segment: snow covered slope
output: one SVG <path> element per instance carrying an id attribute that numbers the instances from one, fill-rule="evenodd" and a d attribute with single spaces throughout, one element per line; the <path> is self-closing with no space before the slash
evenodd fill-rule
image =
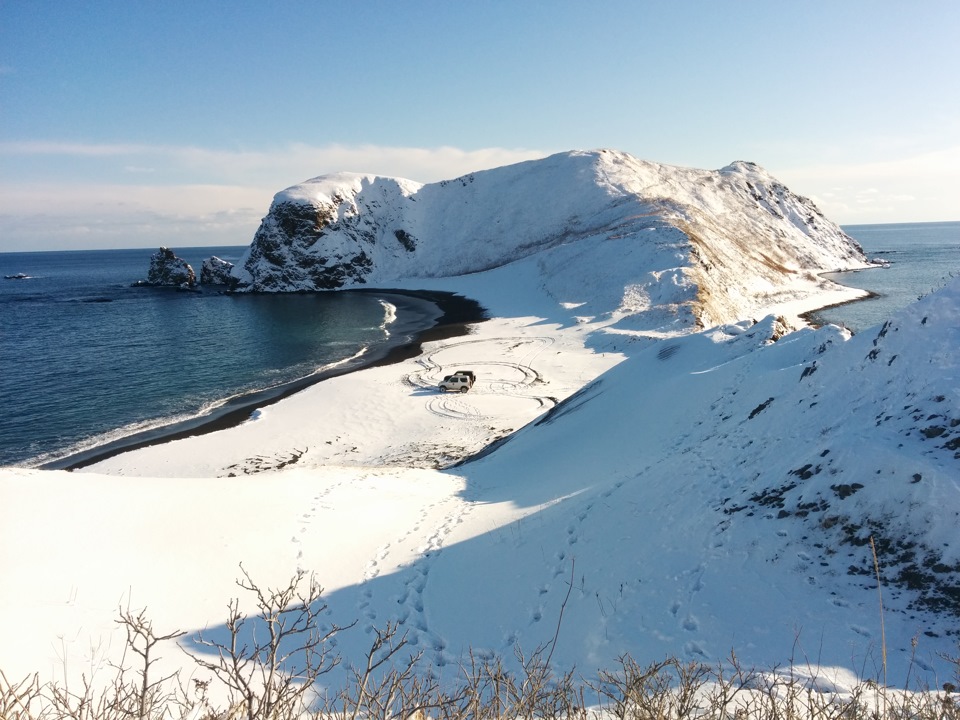
<path id="1" fill-rule="evenodd" d="M 956 650 L 960 612 L 960 392 L 960 326 L 960 280 L 873 330 L 848 339 L 836 326 L 792 333 L 771 344 L 773 317 L 656 342 L 611 370 L 488 454 L 448 472 L 463 482 L 462 505 L 454 505 L 418 558 L 407 565 L 331 595 L 331 605 L 343 613 L 360 604 L 377 622 L 400 621 L 436 668 L 457 663 L 464 648 L 509 655 L 515 642 L 528 648 L 549 644 L 563 615 L 554 661 L 589 672 L 625 652 L 645 660 L 672 655 L 715 663 L 734 651 L 747 664 L 845 668 L 861 677 L 881 677 L 880 615 L 870 540 L 875 544 L 882 578 L 890 682 L 903 684 L 913 671 L 934 685 L 944 669 L 938 655 Z"/>
<path id="2" fill-rule="evenodd" d="M 622 318 L 626 328 L 657 328 L 664 322 L 700 328 L 745 317 L 758 308 L 824 291 L 816 273 L 865 266 L 861 249 L 807 199 L 795 195 L 755 164 L 739 162 L 714 172 L 647 163 L 619 151 L 570 152 L 427 185 L 399 179 L 353 174 L 321 176 L 278 193 L 250 248 L 234 272 L 240 288 L 257 291 L 319 290 L 362 285 L 389 286 L 401 279 L 457 276 L 489 270 L 535 254 L 541 257 L 547 289 L 560 296 L 573 286 L 605 289 L 599 297 L 591 289 L 592 313 Z"/>

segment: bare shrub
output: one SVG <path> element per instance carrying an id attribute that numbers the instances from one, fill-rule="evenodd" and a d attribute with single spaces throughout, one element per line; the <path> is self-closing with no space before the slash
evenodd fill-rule
<path id="1" fill-rule="evenodd" d="M 706 683 L 718 677 L 709 666 L 696 662 L 684 663 L 676 658 L 672 658 L 642 666 L 627 654 L 618 659 L 619 670 L 613 671 L 600 671 L 593 688 L 618 720 L 645 720 L 649 718 L 671 718 L 706 717 L 713 703 L 705 702 L 703 690 Z"/>
<path id="2" fill-rule="evenodd" d="M 614 670 L 602 670 L 590 681 L 572 671 L 559 672 L 551 663 L 560 632 L 562 609 L 553 639 L 527 655 L 518 646 L 509 660 L 498 654 L 469 651 L 452 676 L 441 680 L 419 651 L 410 653 L 406 634 L 396 622 L 376 630 L 361 665 L 349 668 L 344 686 L 318 697 L 314 683 L 342 661 L 328 647 L 334 635 L 353 626 L 323 626 L 319 617 L 326 609 L 320 585 L 300 571 L 281 589 L 261 589 L 243 568 L 238 586 L 254 596 L 257 611 L 250 618 L 241 612 L 239 599 L 229 601 L 227 621 L 218 635 L 199 634 L 189 654 L 198 668 L 212 674 L 208 679 L 190 677 L 186 688 L 180 673 L 157 674 L 158 650 L 184 632 L 157 633 L 143 611 L 120 608 L 118 620 L 126 635 L 122 661 L 107 666 L 110 678 L 81 676 L 81 681 L 41 684 L 36 673 L 13 683 L 0 671 L 0 720 L 394 720 L 812 720 L 960 720 L 960 657 L 944 656 L 955 676 L 941 689 L 894 690 L 869 679 L 842 693 L 816 675 L 816 664 L 765 671 L 744 668 L 734 653 L 716 666 L 670 658 L 642 665 L 628 655 L 620 656 Z"/>
<path id="3" fill-rule="evenodd" d="M 315 680 L 339 664 L 341 658 L 331 652 L 328 641 L 345 627 L 334 625 L 323 631 L 318 619 L 328 606 L 321 600 L 322 589 L 314 578 L 309 577 L 305 593 L 300 588 L 306 574 L 300 569 L 283 589 L 260 589 L 241 564 L 243 578 L 237 580 L 237 585 L 255 595 L 258 614 L 251 618 L 240 612 L 238 598 L 229 602 L 225 638 L 208 637 L 199 632 L 196 644 L 211 652 L 214 657 L 188 652 L 197 665 L 211 672 L 226 689 L 230 711 L 250 720 L 265 718 L 276 720 L 297 718 L 309 709 Z"/>
<path id="4" fill-rule="evenodd" d="M 186 633 L 179 631 L 158 635 L 154 632 L 152 622 L 146 617 L 146 608 L 135 614 L 131 611 L 128 604 L 126 610 L 120 608 L 118 622 L 126 631 L 125 654 L 120 664 L 115 666 L 118 680 L 113 686 L 117 708 L 127 717 L 144 719 L 164 716 L 166 707 L 176 705 L 180 698 L 175 689 L 171 689 L 170 681 L 179 674 L 175 673 L 155 679 L 152 675 L 153 666 L 159 659 L 155 652 L 159 644 L 181 637 Z M 137 681 L 126 682 L 126 652 L 131 652 L 139 658 L 136 671 Z"/>
<path id="5" fill-rule="evenodd" d="M 32 711 L 42 705 L 41 688 L 37 674 L 29 675 L 18 682 L 10 682 L 4 673 L 0 669 L 0 718 L 7 720 L 25 720 L 35 717 Z"/>
<path id="6" fill-rule="evenodd" d="M 351 667 L 346 686 L 332 697 L 326 699 L 319 715 L 336 720 L 354 720 L 358 717 L 371 720 L 388 720 L 392 718 L 425 717 L 427 712 L 437 712 L 455 700 L 445 695 L 435 677 L 418 669 L 423 650 L 402 659 L 401 652 L 408 644 L 407 633 L 399 634 L 399 624 L 389 622 L 384 629 L 373 628 L 374 637 L 365 657 L 366 663 L 361 667 Z"/>

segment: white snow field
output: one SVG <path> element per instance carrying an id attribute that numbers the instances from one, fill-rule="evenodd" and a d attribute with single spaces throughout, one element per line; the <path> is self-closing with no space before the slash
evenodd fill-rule
<path id="1" fill-rule="evenodd" d="M 196 631 L 221 638 L 228 599 L 252 611 L 252 598 L 235 586 L 242 565 L 261 586 L 283 586 L 299 568 L 324 586 L 328 623 L 358 624 L 335 638 L 345 664 L 326 679 L 334 686 L 349 663 L 361 663 L 375 628 L 398 622 L 425 665 L 452 678 L 469 649 L 481 656 L 552 644 L 552 663 L 590 677 L 626 652 L 642 663 L 670 656 L 717 663 L 734 652 L 747 666 L 804 668 L 843 683 L 881 677 L 881 619 L 870 539 L 874 541 L 881 571 L 889 684 L 902 687 L 909 675 L 937 687 L 952 671 L 939 653 L 957 654 L 960 607 L 960 281 L 956 280 L 877 327 L 853 337 L 838 327 L 804 328 L 799 313 L 862 294 L 822 281 L 816 272 L 860 263 L 833 225 L 817 216 L 818 237 L 777 234 L 784 255 L 760 273 L 741 214 L 732 233 L 718 218 L 736 213 L 707 191 L 703 171 L 660 171 L 658 181 L 692 197 L 700 217 L 684 208 L 686 232 L 662 219 L 612 240 L 608 217 L 577 239 L 555 240 L 484 271 L 475 265 L 451 268 L 468 274 L 439 277 L 440 260 L 427 273 L 370 277 L 383 287 L 454 291 L 481 302 L 491 317 L 457 338 L 426 344 L 420 357 L 328 379 L 261 411 L 236 428 L 127 452 L 76 472 L 0 469 L 0 666 L 10 678 L 38 671 L 43 679 L 103 672 L 121 656 L 124 634 L 115 622 L 118 606 L 146 607 L 158 631 L 187 630 L 180 643 L 191 648 Z M 534 194 L 553 219 L 582 200 L 542 173 Z M 478 173 L 474 185 L 493 196 L 485 208 L 505 224 L 530 223 L 531 211 L 506 211 L 495 179 Z M 430 256 L 421 230 L 422 269 L 468 242 L 453 211 L 428 221 L 449 230 L 451 246 Z M 700 282 L 709 273 L 689 257 L 693 221 L 715 225 L 700 246 L 722 279 Z M 460 367 L 475 370 L 478 384 L 467 394 L 440 394 L 438 379 Z M 160 667 L 193 666 L 188 656 L 168 646 Z M 480 189 L 470 199 L 469 222 L 481 227 Z M 763 206 L 759 169 L 741 164 Z M 516 165 L 503 176 L 516 196 L 522 183 Z M 789 212 L 764 213 L 794 228 Z"/>

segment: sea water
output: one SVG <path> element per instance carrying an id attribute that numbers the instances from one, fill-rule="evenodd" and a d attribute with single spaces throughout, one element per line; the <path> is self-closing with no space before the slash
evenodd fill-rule
<path id="1" fill-rule="evenodd" d="M 915 302 L 918 298 L 939 288 L 952 276 L 960 275 L 960 222 L 856 225 L 843 226 L 843 230 L 861 244 L 868 258 L 888 262 L 889 266 L 844 273 L 830 273 L 828 277 L 841 284 L 871 291 L 876 297 L 843 305 L 814 314 L 815 322 L 842 324 L 856 333 L 884 322 L 895 312 Z"/>
<path id="2" fill-rule="evenodd" d="M 286 383 L 355 356 L 385 340 L 390 310 L 373 295 L 345 293 L 259 295 L 180 291 L 172 288 L 130 287 L 133 282 L 147 276 L 151 249 L 59 252 L 0 253 L 0 465 L 35 466 L 142 430 L 203 414 L 232 397 Z M 176 249 L 199 272 L 202 259 L 215 255 L 236 263 L 245 247 Z M 5 279 L 22 273 L 26 279 Z"/>

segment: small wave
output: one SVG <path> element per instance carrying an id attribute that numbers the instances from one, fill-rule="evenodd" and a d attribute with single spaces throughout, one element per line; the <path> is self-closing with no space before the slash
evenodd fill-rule
<path id="1" fill-rule="evenodd" d="M 130 423 L 110 431 L 100 433 L 60 448 L 34 456 L 22 462 L 25 467 L 37 468 L 104 447 L 113 443 L 124 441 L 135 436 L 202 419 L 230 405 L 242 402 L 253 394 L 264 393 L 313 377 L 357 361 L 367 353 L 369 348 L 366 345 L 348 357 L 326 364 L 293 379 L 287 379 L 261 387 L 246 388 L 229 396 L 207 401 L 198 409 Z M 253 408 L 251 412 L 256 414 L 260 408 Z"/>
<path id="2" fill-rule="evenodd" d="M 23 466 L 32 468 L 36 468 L 96 449 L 141 433 L 156 430 L 172 424 L 192 419 L 200 415 L 186 413 L 176 415 L 133 422 L 116 429 L 95 435 L 76 442 L 63 448 L 46 452 L 23 461 Z"/>
<path id="3" fill-rule="evenodd" d="M 329 363 L 317 369 L 312 375 L 319 374 L 338 367 L 342 366 L 360 358 L 367 353 L 368 347 L 365 346 L 351 356 L 335 362 Z"/>
<path id="4" fill-rule="evenodd" d="M 205 402 L 199 409 L 174 413 L 170 415 L 131 422 L 115 429 L 94 435 L 66 446 L 30 458 L 24 461 L 26 467 L 39 467 L 94 450 L 135 436 L 203 418 L 224 407 L 232 401 L 241 400 L 253 390 L 244 390 L 225 397 Z M 267 390 L 285 384 L 281 382 L 268 387 Z"/>
<path id="5" fill-rule="evenodd" d="M 61 304 L 76 304 L 99 303 L 105 303 L 112 302 L 117 298 L 104 296 L 79 296 L 58 298 L 47 296 L 41 298 L 45 302 L 51 302 Z"/>
<path id="6" fill-rule="evenodd" d="M 381 299 L 379 302 L 384 309 L 384 319 L 380 326 L 380 328 L 388 338 L 390 335 L 388 326 L 395 322 L 397 318 L 397 309 L 395 305 Z"/>

